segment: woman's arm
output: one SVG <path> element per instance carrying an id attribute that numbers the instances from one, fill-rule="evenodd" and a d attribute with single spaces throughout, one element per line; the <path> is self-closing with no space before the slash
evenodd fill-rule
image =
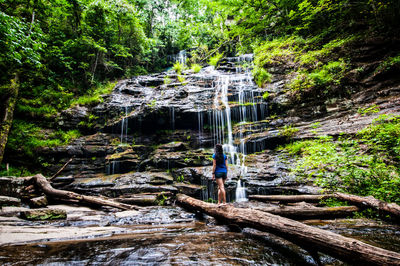
<path id="1" fill-rule="evenodd" d="M 213 181 L 215 179 L 215 175 L 216 165 L 216 161 L 217 160 L 213 159 L 213 166 L 212 175 Z"/>
<path id="2" fill-rule="evenodd" d="M 225 163 L 227 171 L 228 173 L 228 160 L 226 158 Z"/>

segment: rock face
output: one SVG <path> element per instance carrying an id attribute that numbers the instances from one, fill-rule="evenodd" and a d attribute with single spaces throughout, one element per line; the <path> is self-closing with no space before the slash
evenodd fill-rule
<path id="1" fill-rule="evenodd" d="M 383 83 L 379 74 L 359 76 L 349 72 L 345 79 L 353 92 L 351 97 L 333 96 L 329 98 L 307 97 L 298 102 L 292 98 L 286 87 L 296 66 L 293 62 L 270 66 L 269 72 L 273 74 L 273 81 L 264 88 L 258 88 L 253 81 L 250 73 L 242 69 L 242 63 L 251 61 L 251 56 L 239 58 L 226 58 L 215 71 L 212 66 L 204 68 L 198 73 L 183 71 L 180 78 L 173 71 L 136 77 L 118 82 L 112 93 L 104 96 L 104 101 L 93 107 L 75 107 L 64 112 L 57 123 L 67 129 L 79 128 L 87 134 L 69 145 L 41 150 L 40 154 L 50 165 L 48 171 L 54 173 L 72 157 L 72 161 L 61 174 L 71 178 L 70 184 L 57 182 L 53 185 L 89 194 L 102 194 L 114 197 L 145 192 L 173 192 L 182 191 L 207 200 L 217 186 L 211 181 L 212 149 L 215 143 L 224 143 L 231 164 L 226 185 L 230 199 L 234 199 L 238 179 L 242 180 L 249 194 L 272 194 L 284 189 L 290 190 L 299 183 L 287 174 L 289 161 L 272 150 L 290 140 L 313 138 L 323 133 L 335 137 L 341 134 L 353 134 L 370 123 L 381 114 L 400 114 L 400 82 Z M 379 112 L 368 115 L 358 114 L 357 109 L 373 104 L 379 107 Z M 287 124 L 296 127 L 297 131 L 288 136 L 283 129 Z M 92 127 L 86 126 L 90 115 Z M 11 187 L 8 191 L 17 191 Z M 317 122 L 318 131 L 314 126 Z"/>

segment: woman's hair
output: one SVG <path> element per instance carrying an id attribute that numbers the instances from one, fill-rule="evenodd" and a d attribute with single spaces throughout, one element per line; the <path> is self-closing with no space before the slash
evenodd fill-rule
<path id="1" fill-rule="evenodd" d="M 222 145 L 220 144 L 216 144 L 215 147 L 215 152 L 214 150 L 215 155 L 215 159 L 217 164 L 223 164 L 224 162 L 224 158 Z"/>

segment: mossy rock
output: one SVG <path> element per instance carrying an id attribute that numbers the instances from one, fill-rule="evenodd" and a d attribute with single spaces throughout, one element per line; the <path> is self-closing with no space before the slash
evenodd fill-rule
<path id="1" fill-rule="evenodd" d="M 41 220 L 48 220 L 65 219 L 67 218 L 67 214 L 65 210 L 57 209 L 50 209 L 45 208 L 41 209 L 33 209 L 26 211 L 24 211 L 20 213 L 20 218 L 28 220 L 36 221 Z"/>

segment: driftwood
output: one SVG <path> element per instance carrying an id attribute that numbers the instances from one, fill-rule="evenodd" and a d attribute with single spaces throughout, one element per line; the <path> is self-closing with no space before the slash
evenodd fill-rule
<path id="1" fill-rule="evenodd" d="M 158 194 L 157 193 L 155 194 L 137 194 L 129 195 L 129 197 L 120 197 L 115 199 L 116 201 L 129 204 L 132 204 L 144 206 L 156 205 L 158 204 L 157 201 Z"/>
<path id="2" fill-rule="evenodd" d="M 70 158 L 55 174 L 50 178 L 50 182 L 51 181 L 59 175 L 66 167 L 73 159 L 74 158 Z"/>
<path id="3" fill-rule="evenodd" d="M 252 209 L 274 214 L 277 215 L 293 219 L 307 219 L 322 218 L 345 217 L 353 214 L 354 212 L 359 211 L 359 208 L 355 206 L 349 206 L 327 207 L 316 207 L 294 206 L 285 206 L 281 207 L 269 207 L 263 208 L 257 207 Z"/>
<path id="4" fill-rule="evenodd" d="M 102 206 L 107 206 L 114 207 L 120 209 L 126 210 L 139 209 L 132 205 L 117 202 L 107 199 L 98 197 L 81 195 L 77 193 L 58 189 L 54 189 L 46 178 L 42 174 L 37 174 L 31 178 L 42 191 L 48 196 L 56 198 L 60 200 L 69 202 L 73 201 L 74 202 L 87 203 Z"/>
<path id="5" fill-rule="evenodd" d="M 358 206 L 363 207 L 369 207 L 377 210 L 382 213 L 392 215 L 395 219 L 400 219 L 400 206 L 394 203 L 388 203 L 377 199 L 371 196 L 365 197 L 342 193 L 334 193 L 334 197 L 340 200 L 349 202 Z"/>
<path id="6" fill-rule="evenodd" d="M 391 215 L 396 218 L 400 220 L 400 206 L 394 203 L 388 203 L 377 199 L 371 196 L 365 197 L 342 193 L 333 193 L 335 194 L 317 195 L 253 195 L 249 196 L 249 200 L 265 201 L 275 201 L 288 203 L 291 202 L 299 202 L 303 201 L 308 202 L 317 202 L 323 199 L 330 198 L 336 198 L 339 200 L 346 201 L 360 207 L 367 207 L 375 209 L 382 213 Z"/>
<path id="7" fill-rule="evenodd" d="M 325 194 L 327 195 L 251 195 L 249 196 L 249 200 L 255 200 L 264 202 L 273 201 L 289 203 L 294 202 L 303 202 L 301 201 L 308 202 L 320 202 L 318 201 L 325 199 L 330 198 L 334 195 L 330 194 Z"/>
<path id="8" fill-rule="evenodd" d="M 236 208 L 229 205 L 219 206 L 201 201 L 182 194 L 177 194 L 177 202 L 191 210 L 201 211 L 216 218 L 221 221 L 236 224 L 241 227 L 249 227 L 269 232 L 287 239 L 301 246 L 307 246 L 307 248 L 321 251 L 325 253 L 349 262 L 358 263 L 368 263 L 368 265 L 400 265 L 400 254 L 395 252 L 376 247 L 351 238 L 345 237 L 335 233 L 306 225 L 299 222 L 272 214 L 256 210 Z"/>

